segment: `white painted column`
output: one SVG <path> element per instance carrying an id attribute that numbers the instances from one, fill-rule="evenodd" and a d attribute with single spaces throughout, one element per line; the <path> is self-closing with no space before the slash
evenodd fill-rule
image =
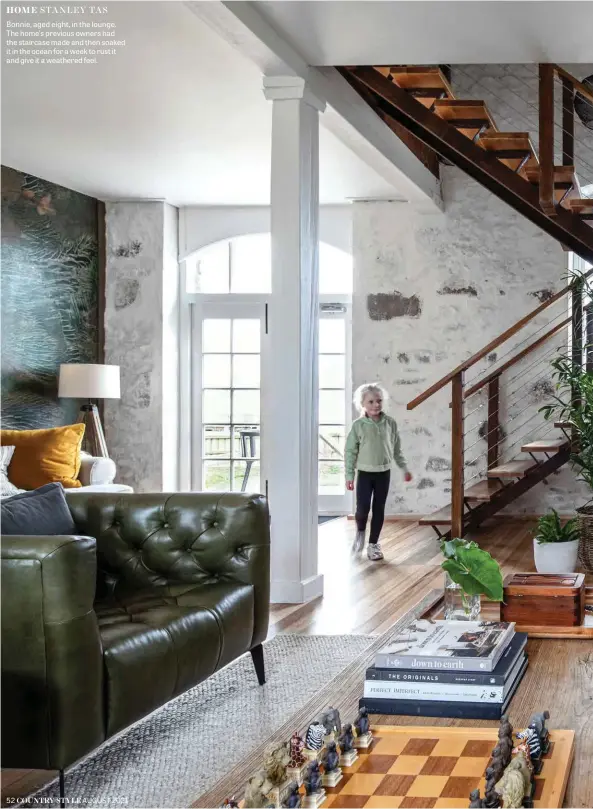
<path id="1" fill-rule="evenodd" d="M 318 116 L 326 104 L 312 94 L 304 81 L 293 76 L 264 77 L 264 93 L 273 103 L 271 193 L 272 277 L 272 301 L 269 311 L 269 375 L 263 426 L 264 451 L 271 513 L 272 549 L 272 579 L 271 600 L 275 602 L 304 603 L 323 593 L 323 577 L 318 574 L 317 476 L 318 370 L 318 315 L 319 123 Z"/>

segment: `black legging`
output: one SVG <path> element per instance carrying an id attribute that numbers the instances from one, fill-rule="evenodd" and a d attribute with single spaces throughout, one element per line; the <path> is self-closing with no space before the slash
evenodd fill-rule
<path id="1" fill-rule="evenodd" d="M 372 500 L 372 513 L 369 543 L 377 544 L 384 520 L 385 506 L 390 484 L 390 470 L 380 472 L 369 472 L 361 471 L 357 472 L 356 493 L 356 512 L 355 516 L 358 530 L 365 531 Z"/>

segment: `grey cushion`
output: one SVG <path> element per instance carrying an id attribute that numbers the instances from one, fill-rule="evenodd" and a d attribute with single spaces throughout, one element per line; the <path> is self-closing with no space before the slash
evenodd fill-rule
<path id="1" fill-rule="evenodd" d="M 77 535 L 77 529 L 67 504 L 62 484 L 57 482 L 47 484 L 35 490 L 24 492 L 4 499 L 0 505 L 1 519 L 1 532 L 5 535 L 35 535 L 39 536 L 54 535 Z"/>

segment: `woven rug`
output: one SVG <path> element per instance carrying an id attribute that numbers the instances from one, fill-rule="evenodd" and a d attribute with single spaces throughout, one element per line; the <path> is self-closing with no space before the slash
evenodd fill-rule
<path id="1" fill-rule="evenodd" d="M 66 773 L 65 792 L 68 807 L 188 807 L 252 750 L 266 739 L 372 644 L 374 637 L 357 635 L 331 636 L 279 635 L 265 644 L 266 685 L 259 688 L 250 656 L 244 656 L 108 742 Z M 59 806 L 58 783 L 54 781 L 30 799 L 29 805 L 52 803 Z"/>

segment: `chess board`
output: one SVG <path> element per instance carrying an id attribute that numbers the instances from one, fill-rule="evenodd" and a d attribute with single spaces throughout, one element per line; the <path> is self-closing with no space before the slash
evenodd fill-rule
<path id="1" fill-rule="evenodd" d="M 325 787 L 327 796 L 321 809 L 347 807 L 371 807 L 379 809 L 450 807 L 458 809 L 469 806 L 469 793 L 478 787 L 484 796 L 484 772 L 497 739 L 497 728 L 424 727 L 420 726 L 376 726 L 373 730 L 373 741 L 369 750 L 358 750 L 359 757 L 351 767 L 343 768 L 343 779 L 333 788 Z M 574 750 L 574 730 L 550 730 L 551 744 L 540 775 L 536 776 L 535 807 L 550 809 L 562 806 Z"/>

